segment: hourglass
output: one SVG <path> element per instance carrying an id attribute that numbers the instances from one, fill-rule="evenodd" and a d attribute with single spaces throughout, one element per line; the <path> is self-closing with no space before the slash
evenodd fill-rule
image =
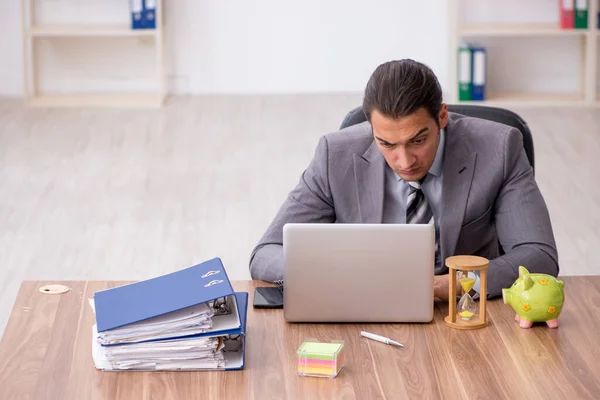
<path id="1" fill-rule="evenodd" d="M 446 259 L 446 265 L 449 269 L 449 315 L 445 317 L 445 322 L 448 326 L 459 329 L 475 329 L 487 326 L 486 306 L 487 298 L 487 269 L 490 261 L 485 258 L 476 256 L 454 256 Z M 479 308 L 469 293 L 475 284 L 475 279 L 469 276 L 468 272 L 475 272 L 479 270 L 480 288 L 479 290 L 480 296 Z M 461 296 L 457 303 L 457 283 L 461 285 Z"/>

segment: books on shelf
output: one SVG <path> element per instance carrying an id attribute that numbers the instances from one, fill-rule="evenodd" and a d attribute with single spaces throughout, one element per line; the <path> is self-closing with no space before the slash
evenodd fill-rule
<path id="1" fill-rule="evenodd" d="M 471 48 L 465 45 L 461 45 L 458 50 L 458 79 L 459 101 L 467 101 L 471 100 L 472 96 L 472 52 Z"/>
<path id="2" fill-rule="evenodd" d="M 130 0 L 131 26 L 132 29 L 156 29 L 156 16 L 157 0 Z"/>
<path id="3" fill-rule="evenodd" d="M 485 48 L 481 46 L 471 45 L 463 43 L 458 50 L 458 81 L 459 101 L 481 101 L 485 100 L 486 96 L 487 68 L 487 53 Z"/>
<path id="4" fill-rule="evenodd" d="M 247 292 L 234 292 L 220 259 L 216 258 L 191 267 L 144 281 L 96 292 L 90 304 L 96 315 L 96 323 L 92 328 L 92 358 L 97 369 L 109 371 L 126 370 L 221 370 L 244 369 L 245 333 L 248 298 Z"/>
<path id="5" fill-rule="evenodd" d="M 563 29 L 574 29 L 574 4 L 575 0 L 559 0 L 560 14 L 560 27 Z"/>
<path id="6" fill-rule="evenodd" d="M 563 29 L 588 29 L 588 20 L 589 0 L 559 0 L 560 14 L 560 27 Z"/>
<path id="7" fill-rule="evenodd" d="M 452 49 L 453 53 L 451 69 L 453 86 L 450 90 L 452 101 L 476 103 L 481 100 L 490 105 L 581 106 L 600 107 L 600 93 L 598 89 L 600 62 L 598 58 L 600 39 L 600 0 L 559 0 L 537 11 L 527 6 L 517 7 L 519 2 L 509 5 L 504 2 L 494 2 L 474 8 L 473 1 L 452 2 L 450 10 L 453 22 L 449 27 L 453 42 Z M 565 75 L 565 80 L 552 79 L 552 73 L 546 67 L 552 64 L 554 55 L 558 52 L 564 55 L 575 54 L 579 57 L 566 57 L 561 68 Z"/>
<path id="8" fill-rule="evenodd" d="M 589 0 L 575 0 L 574 27 L 577 29 L 588 29 L 588 14 Z"/>

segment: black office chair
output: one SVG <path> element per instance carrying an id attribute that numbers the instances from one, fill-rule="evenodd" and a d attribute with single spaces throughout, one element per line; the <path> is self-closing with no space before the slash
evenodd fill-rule
<path id="1" fill-rule="evenodd" d="M 534 146 L 531 132 L 526 122 L 517 114 L 511 111 L 501 108 L 476 105 L 448 105 L 448 111 L 468 116 L 480 118 L 509 125 L 519 130 L 523 136 L 523 140 L 525 151 L 531 166 L 534 170 Z M 360 123 L 367 120 L 362 107 L 357 107 L 349 112 L 344 119 L 341 125 L 340 129 Z"/>

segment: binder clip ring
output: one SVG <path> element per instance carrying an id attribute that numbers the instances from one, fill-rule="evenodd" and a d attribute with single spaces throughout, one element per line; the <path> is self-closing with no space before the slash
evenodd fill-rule
<path id="1" fill-rule="evenodd" d="M 242 340 L 239 340 L 241 336 L 242 335 L 237 335 L 233 336 L 229 336 L 228 338 L 223 338 L 223 347 L 222 351 L 225 352 L 237 352 L 242 349 L 243 344 Z M 231 342 L 235 342 L 237 343 L 237 347 L 233 348 L 227 348 L 226 343 L 230 343 Z"/>
<path id="2" fill-rule="evenodd" d="M 212 306 L 215 315 L 221 315 L 230 314 L 231 312 L 231 306 L 227 300 L 228 299 L 224 297 L 222 298 L 216 299 L 212 302 Z"/>

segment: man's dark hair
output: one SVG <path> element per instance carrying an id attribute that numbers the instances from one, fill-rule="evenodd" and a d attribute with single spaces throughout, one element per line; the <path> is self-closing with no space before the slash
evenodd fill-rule
<path id="1" fill-rule="evenodd" d="M 389 118 L 398 119 L 414 113 L 420 108 L 424 108 L 439 125 L 438 117 L 442 104 L 442 90 L 437 78 L 431 69 L 425 65 L 410 59 L 401 59 L 387 62 L 377 67 L 370 78 L 367 84 L 363 101 L 363 111 L 370 122 L 372 111 L 376 109 L 383 115 Z"/>

